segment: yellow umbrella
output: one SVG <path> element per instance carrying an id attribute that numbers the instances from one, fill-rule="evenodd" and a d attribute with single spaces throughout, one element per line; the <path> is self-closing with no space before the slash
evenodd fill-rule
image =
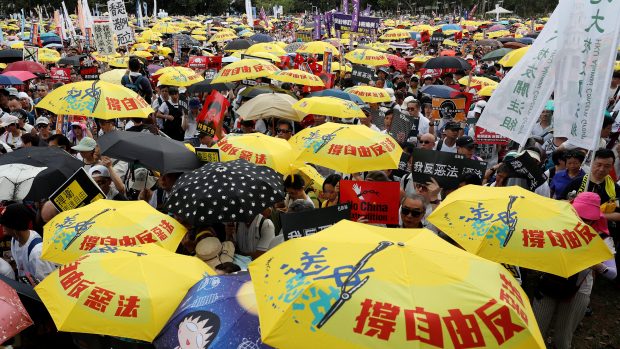
<path id="1" fill-rule="evenodd" d="M 380 39 L 386 41 L 396 41 L 402 39 L 410 39 L 411 37 L 410 32 L 406 30 L 402 29 L 393 29 L 386 31 L 382 36 L 381 34 Z"/>
<path id="2" fill-rule="evenodd" d="M 490 97 L 494 91 L 497 87 L 498 86 L 487 86 L 480 89 L 477 94 L 480 96 L 485 96 Z"/>
<path id="3" fill-rule="evenodd" d="M 38 59 L 40 63 L 56 63 L 61 57 L 60 58 L 60 54 L 58 51 L 46 48 L 40 48 L 38 51 Z"/>
<path id="4" fill-rule="evenodd" d="M 568 202 L 546 198 L 519 187 L 484 187 L 469 185 L 453 192 L 435 209 L 428 219 L 439 229 L 449 235 L 466 250 L 490 260 L 529 268 L 567 277 L 613 257 L 606 245 L 594 230 L 582 222 Z"/>
<path id="5" fill-rule="evenodd" d="M 297 69 L 293 69 L 289 70 L 282 70 L 270 76 L 271 79 L 283 82 L 287 82 L 299 85 L 308 86 L 325 86 L 321 78 L 313 74 Z"/>
<path id="6" fill-rule="evenodd" d="M 158 81 L 162 85 L 184 87 L 186 87 L 205 80 L 200 74 L 193 71 L 190 73 L 186 70 L 182 70 L 173 68 L 173 71 L 166 72 L 160 75 Z"/>
<path id="7" fill-rule="evenodd" d="M 347 92 L 359 96 L 364 102 L 369 103 L 374 103 L 391 102 L 391 98 L 386 89 L 369 86 L 357 86 L 344 90 Z"/>
<path id="8" fill-rule="evenodd" d="M 66 115 L 79 115 L 102 119 L 131 118 L 129 117 L 141 118 L 145 118 L 154 112 L 150 105 L 141 97 L 135 92 L 125 87 L 104 81 L 97 80 L 95 81 L 83 81 L 64 85 L 53 90 L 40 101 L 36 106 L 50 111 L 55 114 Z"/>
<path id="9" fill-rule="evenodd" d="M 194 29 L 191 33 L 195 35 L 205 35 L 207 34 L 206 30 L 201 28 L 196 28 L 198 29 Z"/>
<path id="10" fill-rule="evenodd" d="M 253 120 L 269 118 L 277 118 L 291 120 L 297 122 L 301 122 L 305 116 L 301 115 L 294 111 L 292 107 L 297 101 L 297 99 L 291 95 L 286 93 L 264 93 L 250 99 L 235 111 L 245 120 Z"/>
<path id="11" fill-rule="evenodd" d="M 147 50 L 153 45 L 146 43 L 137 43 L 132 46 L 132 51 L 142 51 Z"/>
<path id="12" fill-rule="evenodd" d="M 127 68 L 128 66 L 129 57 L 115 57 L 117 58 L 108 59 L 108 63 L 110 67 L 119 68 Z"/>
<path id="13" fill-rule="evenodd" d="M 316 349 L 316 342 L 327 348 L 351 349 L 370 348 L 382 349 L 393 348 L 546 348 L 527 296 L 518 283 L 503 266 L 476 256 L 451 245 L 426 229 L 383 228 L 344 220 L 327 229 L 300 239 L 292 239 L 267 252 L 249 265 L 256 294 L 262 342 L 277 348 Z"/>
<path id="14" fill-rule="evenodd" d="M 532 46 L 526 46 L 509 52 L 498 61 L 499 64 L 505 67 L 513 67 L 525 54 L 530 48 Z"/>
<path id="15" fill-rule="evenodd" d="M 121 80 L 124 75 L 128 73 L 126 69 L 113 69 L 108 71 L 101 74 L 100 74 L 99 78 L 100 80 L 119 85 L 121 85 Z"/>
<path id="16" fill-rule="evenodd" d="M 23 49 L 24 47 L 24 42 L 22 41 L 18 41 L 10 44 L 10 48 L 15 49 Z"/>
<path id="17" fill-rule="evenodd" d="M 339 50 L 335 47 L 329 43 L 321 41 L 315 41 L 311 42 L 305 43 L 296 50 L 297 53 L 308 54 L 323 54 L 327 51 L 331 52 L 335 56 L 339 56 Z"/>
<path id="18" fill-rule="evenodd" d="M 269 60 L 273 62 L 277 62 L 277 63 L 281 62 L 281 59 L 277 56 L 271 53 L 265 52 L 255 52 L 251 54 L 251 56 L 256 57 L 264 58 Z M 237 51 L 233 56 L 237 57 L 237 53 L 238 54 L 238 58 L 241 58 L 242 51 Z"/>
<path id="19" fill-rule="evenodd" d="M 333 72 L 336 71 L 341 71 L 342 69 L 342 67 L 339 62 L 332 62 L 331 69 Z M 352 67 L 349 65 L 344 64 L 344 71 L 346 72 L 350 72 L 352 71 Z M 323 62 L 318 62 L 316 63 L 322 66 L 323 64 Z"/>
<path id="20" fill-rule="evenodd" d="M 480 86 L 484 87 L 489 86 L 497 86 L 498 84 L 499 83 L 489 78 L 478 76 L 472 76 L 470 86 Z M 458 80 L 458 84 L 467 86 L 469 82 L 469 76 L 466 76 Z"/>
<path id="21" fill-rule="evenodd" d="M 170 47 L 162 46 L 158 46 L 157 49 L 157 53 L 164 56 L 168 54 L 172 53 L 172 49 Z"/>
<path id="22" fill-rule="evenodd" d="M 345 54 L 344 58 L 350 61 L 355 64 L 361 64 L 371 66 L 379 66 L 390 65 L 386 54 L 375 51 L 371 49 L 356 49 Z"/>
<path id="23" fill-rule="evenodd" d="M 175 72 L 187 75 L 195 74 L 195 71 L 190 68 L 186 67 L 176 66 L 168 66 L 170 67 L 165 67 L 158 70 L 156 72 L 154 75 L 161 75 L 167 73 Z"/>
<path id="24" fill-rule="evenodd" d="M 286 140 L 265 135 L 261 133 L 253 133 L 241 135 L 230 134 L 216 144 L 216 148 L 220 148 L 220 158 L 222 162 L 244 159 L 255 164 L 269 167 L 282 174 L 286 174 L 290 173 L 293 153 L 291 145 Z"/>
<path id="25" fill-rule="evenodd" d="M 442 44 L 445 46 L 456 47 L 457 47 L 460 45 L 454 41 L 449 39 L 445 39 Z"/>
<path id="26" fill-rule="evenodd" d="M 304 180 L 306 187 L 311 187 L 317 192 L 323 191 L 324 177 L 313 167 L 309 165 L 303 165 L 302 167 L 296 168 L 291 172 L 294 174 L 300 174 Z"/>
<path id="27" fill-rule="evenodd" d="M 144 51 L 135 51 L 131 53 L 130 52 L 130 56 L 135 56 L 143 58 L 145 58 L 149 59 L 153 57 L 153 56 L 150 52 Z"/>
<path id="28" fill-rule="evenodd" d="M 206 41 L 207 39 L 208 38 L 204 35 L 192 34 L 191 37 L 197 40 L 202 41 Z"/>
<path id="29" fill-rule="evenodd" d="M 418 63 L 424 63 L 432 58 L 434 58 L 433 56 L 419 55 L 415 56 L 411 59 L 411 62 Z"/>
<path id="30" fill-rule="evenodd" d="M 204 262 L 197 258 L 176 254 L 153 244 L 139 246 L 127 247 L 104 246 L 96 248 L 91 252 L 70 263 L 64 265 L 44 279 L 35 289 L 49 312 L 58 330 L 63 331 L 99 334 L 137 339 L 151 342 L 163 327 L 175 310 L 189 289 L 207 273 L 213 276 L 214 272 Z"/>
<path id="31" fill-rule="evenodd" d="M 267 52 L 272 54 L 276 56 L 283 56 L 287 54 L 285 50 L 280 46 L 275 43 L 258 43 L 249 47 L 245 52 L 246 54 L 253 55 L 260 52 Z"/>
<path id="32" fill-rule="evenodd" d="M 367 171 L 393 169 L 397 169 L 402 153 L 402 149 L 393 138 L 386 134 L 374 131 L 364 125 L 357 125 L 339 124 L 329 122 L 319 126 L 304 129 L 289 140 L 294 150 L 297 154 L 295 163 L 301 163 L 306 162 L 330 168 L 343 173 L 353 173 Z"/>
<path id="33" fill-rule="evenodd" d="M 389 48 L 390 50 L 390 45 L 387 43 L 376 42 L 366 45 L 368 47 L 374 49 L 372 50 L 383 52 L 383 53 L 388 52 Z"/>
<path id="34" fill-rule="evenodd" d="M 334 97 L 324 97 L 313 97 L 303 98 L 293 105 L 293 109 L 302 114 L 311 114 L 335 117 L 340 118 L 365 118 L 365 115 L 359 106 L 354 102 Z"/>
<path id="35" fill-rule="evenodd" d="M 171 217 L 156 210 L 144 201 L 117 201 L 100 199 L 84 207 L 61 212 L 45 225 L 42 258 L 55 263 L 66 264 L 84 255 L 96 247 L 109 246 L 128 247 L 150 243 L 154 243 L 172 252 L 176 251 L 181 240 L 187 231 L 185 227 Z"/>
<path id="36" fill-rule="evenodd" d="M 5 69 L 7 65 L 6 63 L 0 63 L 0 69 Z"/>
<path id="37" fill-rule="evenodd" d="M 214 78 L 211 83 L 219 83 L 239 81 L 246 79 L 254 79 L 264 77 L 269 77 L 280 70 L 276 66 L 266 61 L 257 59 L 242 59 L 242 60 L 229 64 L 222 68 Z"/>
<path id="38" fill-rule="evenodd" d="M 238 36 L 232 32 L 228 31 L 221 31 L 214 35 L 209 39 L 209 42 L 223 42 L 232 40 L 238 38 Z"/>

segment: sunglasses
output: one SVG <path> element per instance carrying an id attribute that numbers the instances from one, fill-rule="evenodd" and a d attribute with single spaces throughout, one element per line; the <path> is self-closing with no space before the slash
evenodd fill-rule
<path id="1" fill-rule="evenodd" d="M 284 129 L 277 129 L 277 131 L 276 129 L 277 133 L 290 133 L 291 131 L 292 130 Z"/>
<path id="2" fill-rule="evenodd" d="M 420 140 L 419 143 L 422 144 L 431 144 L 435 142 L 433 142 L 424 140 Z"/>
<path id="3" fill-rule="evenodd" d="M 38 128 L 45 128 L 49 126 L 48 124 L 39 124 L 35 126 Z"/>
<path id="4" fill-rule="evenodd" d="M 419 209 L 415 209 L 406 207 L 407 206 L 402 206 L 401 209 L 401 214 L 404 216 L 410 215 L 415 218 L 419 217 L 425 213 L 423 210 Z"/>

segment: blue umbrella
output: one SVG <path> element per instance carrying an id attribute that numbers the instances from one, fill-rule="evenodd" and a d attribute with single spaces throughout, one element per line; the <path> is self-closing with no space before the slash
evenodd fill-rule
<path id="1" fill-rule="evenodd" d="M 21 80 L 15 77 L 6 75 L 0 75 L 0 85 L 22 85 L 23 83 Z"/>
<path id="2" fill-rule="evenodd" d="M 214 276 L 207 276 L 192 287 L 170 319 L 153 343 L 157 349 L 164 349 L 183 348 L 189 346 L 193 348 L 252 349 L 271 348 L 261 342 L 260 335 L 256 301 L 249 273 L 245 272 L 232 275 Z"/>
<path id="3" fill-rule="evenodd" d="M 528 37 L 524 37 L 522 38 L 518 38 L 517 41 L 524 44 L 529 45 L 533 44 L 534 40 L 533 38 Z"/>
<path id="4" fill-rule="evenodd" d="M 250 39 L 255 42 L 258 43 L 273 42 L 274 40 L 272 37 L 266 34 L 259 34 L 261 33 L 250 36 Z"/>
<path id="5" fill-rule="evenodd" d="M 421 40 L 421 36 L 419 32 L 410 32 L 410 36 L 412 40 L 413 39 L 419 41 Z"/>
<path id="6" fill-rule="evenodd" d="M 428 85 L 430 86 L 426 86 L 420 90 L 423 94 L 427 94 L 434 97 L 445 98 L 450 98 L 453 94 L 458 92 L 458 91 L 450 87 L 443 85 Z"/>
<path id="7" fill-rule="evenodd" d="M 441 27 L 441 30 L 444 32 L 450 30 L 462 30 L 461 26 L 460 26 L 456 24 L 446 24 Z"/>
<path id="8" fill-rule="evenodd" d="M 351 101 L 359 105 L 364 105 L 365 103 L 359 96 L 337 89 L 328 89 L 315 92 L 311 93 L 311 97 L 334 97 L 339 98 L 345 100 Z"/>

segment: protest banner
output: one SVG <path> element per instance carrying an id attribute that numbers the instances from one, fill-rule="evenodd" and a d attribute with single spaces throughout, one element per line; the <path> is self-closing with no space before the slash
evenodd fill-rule
<path id="1" fill-rule="evenodd" d="M 399 161 L 398 168 L 393 170 L 392 169 L 392 174 L 394 177 L 399 179 L 402 178 L 410 172 L 409 163 L 410 158 L 411 160 L 411 155 L 404 152 L 403 152 Z"/>
<path id="2" fill-rule="evenodd" d="M 522 154 L 513 159 L 508 161 L 507 164 L 518 177 L 528 179 L 529 189 L 532 191 L 539 187 L 547 179 L 544 173 L 535 159 L 530 156 L 528 152 L 523 152 Z"/>
<path id="3" fill-rule="evenodd" d="M 366 84 L 374 80 L 374 68 L 359 64 L 352 64 L 352 80 L 357 84 L 361 83 Z"/>
<path id="4" fill-rule="evenodd" d="M 432 114 L 431 112 L 432 119 L 448 118 L 453 119 L 456 121 L 462 121 L 466 119 L 467 112 L 466 105 L 467 100 L 464 98 L 455 98 L 449 99 L 433 97 L 432 100 Z"/>
<path id="5" fill-rule="evenodd" d="M 202 109 L 196 119 L 197 123 L 197 130 L 202 133 L 205 133 L 211 136 L 215 136 L 219 139 L 223 138 L 222 131 L 222 120 L 227 109 L 230 104 L 226 98 L 216 90 L 213 90 L 206 98 Z"/>
<path id="6" fill-rule="evenodd" d="M 66 84 L 71 82 L 71 68 L 64 68 L 52 67 L 50 70 L 50 77 L 53 83 L 61 82 Z"/>
<path id="7" fill-rule="evenodd" d="M 351 215 L 351 209 L 349 204 L 340 204 L 334 206 L 306 211 L 292 213 L 288 213 L 281 215 L 282 233 L 285 241 L 290 239 L 303 237 L 317 233 L 335 224 L 344 219 L 350 219 Z"/>
<path id="8" fill-rule="evenodd" d="M 217 74 L 217 70 L 213 69 L 210 69 L 205 72 L 205 77 L 204 75 L 205 80 L 212 80 Z"/>
<path id="9" fill-rule="evenodd" d="M 220 156 L 219 149 L 215 148 L 206 148 L 197 147 L 195 150 L 198 159 L 203 163 L 220 162 Z"/>
<path id="10" fill-rule="evenodd" d="M 358 16 L 358 23 L 356 32 L 370 34 L 376 33 L 380 26 L 381 22 L 381 18 L 377 17 L 363 16 Z M 334 29 L 341 32 L 352 31 L 353 21 L 352 14 L 334 13 L 333 16 L 333 21 Z"/>
<path id="11" fill-rule="evenodd" d="M 605 110 L 608 105 L 608 94 L 617 53 L 618 39 L 620 32 L 620 7 L 617 1 L 573 0 L 574 6 L 571 6 L 569 16 L 562 17 L 560 27 L 566 29 L 558 41 L 557 77 L 554 87 L 555 110 L 554 115 L 554 137 L 567 137 L 572 146 L 593 150 L 598 149 L 601 129 Z"/>
<path id="12" fill-rule="evenodd" d="M 378 182 L 362 181 L 340 180 L 340 203 L 350 203 L 351 207 L 351 220 L 357 220 L 363 216 L 369 223 L 384 224 L 398 224 L 399 220 L 398 213 L 400 202 L 400 186 L 398 182 Z"/>
<path id="13" fill-rule="evenodd" d="M 379 109 L 371 109 L 370 112 L 370 116 L 372 120 L 372 124 L 376 125 L 382 131 L 385 127 L 385 113 Z"/>
<path id="14" fill-rule="evenodd" d="M 93 34 L 96 48 L 99 54 L 104 55 L 110 55 L 116 52 L 113 38 L 113 34 L 109 22 L 102 23 L 94 23 L 93 30 Z"/>
<path id="15" fill-rule="evenodd" d="M 560 2 L 542 31 L 526 53 L 504 78 L 493 93 L 481 115 L 477 125 L 489 131 L 500 134 L 520 144 L 525 144 L 549 97 L 553 90 L 556 76 L 558 47 L 561 35 L 564 35 L 564 28 L 560 27 L 561 17 L 569 18 L 571 8 L 575 0 L 568 0 Z"/>
<path id="16" fill-rule="evenodd" d="M 87 205 L 97 200 L 106 198 L 105 194 L 86 172 L 82 166 L 62 185 L 50 196 L 50 200 L 52 203 L 60 212 L 73 209 Z"/>
<path id="17" fill-rule="evenodd" d="M 491 132 L 481 127 L 475 125 L 475 144 L 488 144 L 507 145 L 510 140 L 496 133 Z"/>
<path id="18" fill-rule="evenodd" d="M 108 10 L 112 29 L 116 36 L 117 40 L 118 46 L 125 46 L 131 44 L 135 41 L 134 39 L 133 32 L 130 27 L 126 10 L 125 5 L 123 0 L 108 0 Z"/>
<path id="19" fill-rule="evenodd" d="M 430 182 L 431 177 L 435 179 L 442 188 L 453 188 L 458 187 L 459 179 L 463 174 L 472 173 L 476 175 L 482 180 L 488 164 L 484 161 L 474 160 L 465 158 L 463 155 L 433 150 L 417 149 L 413 149 L 412 177 L 413 181 L 419 183 L 425 183 Z"/>
<path id="20" fill-rule="evenodd" d="M 83 80 L 98 80 L 99 78 L 99 74 L 98 67 L 96 66 L 89 65 L 87 66 L 80 66 L 79 70 L 79 74 L 82 76 Z"/>

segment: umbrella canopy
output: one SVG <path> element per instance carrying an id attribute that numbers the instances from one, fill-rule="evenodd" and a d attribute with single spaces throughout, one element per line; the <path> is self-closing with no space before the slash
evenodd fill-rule
<path id="1" fill-rule="evenodd" d="M 156 244 L 172 252 L 176 250 L 187 229 L 173 218 L 158 211 L 143 200 L 133 201 L 117 201 L 101 199 L 86 206 L 62 212 L 47 223 L 44 228 L 42 258 L 60 264 L 66 264 L 84 255 L 96 247 L 107 246 L 133 246 L 151 243 Z"/>
<path id="2" fill-rule="evenodd" d="M 300 47 L 304 45 L 304 43 L 302 42 L 293 42 L 284 47 L 284 50 L 288 53 L 295 53 Z"/>
<path id="3" fill-rule="evenodd" d="M 194 84 L 205 80 L 200 74 L 193 71 L 189 72 L 187 70 L 173 69 L 175 70 L 161 74 L 157 81 L 163 85 L 183 87 L 190 86 Z"/>
<path id="4" fill-rule="evenodd" d="M 361 64 L 371 66 L 382 66 L 389 65 L 389 61 L 386 54 L 370 49 L 356 49 L 345 54 L 344 58 L 350 61 L 355 64 Z"/>
<path id="5" fill-rule="evenodd" d="M 80 60 L 88 56 L 86 55 L 74 55 L 72 56 L 62 57 L 61 59 L 57 61 L 58 66 L 59 65 L 70 65 L 75 67 L 79 67 L 80 65 Z"/>
<path id="6" fill-rule="evenodd" d="M 257 96 L 244 103 L 242 106 L 237 109 L 237 113 L 245 120 L 254 120 L 275 117 L 299 122 L 305 117 L 295 112 L 292 107 L 297 101 L 294 97 L 288 94 L 278 93 L 265 93 Z"/>
<path id="7" fill-rule="evenodd" d="M 222 31 L 213 35 L 209 40 L 209 42 L 224 42 L 233 40 L 238 38 L 238 37 L 234 32 L 228 31 Z"/>
<path id="8" fill-rule="evenodd" d="M 483 56 L 481 60 L 484 61 L 496 61 L 500 59 L 513 50 L 509 48 L 501 48 L 490 52 Z"/>
<path id="9" fill-rule="evenodd" d="M 286 174 L 290 173 L 293 153 L 291 145 L 284 139 L 268 136 L 261 133 L 253 133 L 240 135 L 234 134 L 230 134 L 218 142 L 216 146 L 220 151 L 220 157 L 223 163 L 239 159 L 243 159 L 255 164 L 269 167 L 282 174 Z"/>
<path id="10" fill-rule="evenodd" d="M 147 69 L 151 75 L 155 75 L 157 71 L 163 68 L 162 66 L 154 64 L 149 64 L 147 67 Z"/>
<path id="11" fill-rule="evenodd" d="M 343 220 L 329 228 L 301 239 L 293 239 L 272 249 L 249 265 L 258 305 L 261 335 L 264 342 L 278 348 L 316 348 L 316 342 L 331 348 L 463 348 L 464 339 L 468 337 L 468 347 L 519 348 L 546 348 L 527 296 L 518 283 L 503 266 L 476 256 L 451 245 L 427 229 L 407 229 L 383 228 Z"/>
<path id="12" fill-rule="evenodd" d="M 0 156 L 0 200 L 18 200 L 37 201 L 46 199 L 79 169 L 84 164 L 59 147 L 26 147 Z"/>
<path id="13" fill-rule="evenodd" d="M 243 50 L 247 49 L 252 46 L 252 42 L 246 39 L 236 39 L 229 42 L 224 46 L 224 50 L 227 51 L 232 51 Z"/>
<path id="14" fill-rule="evenodd" d="M 135 92 L 121 85 L 99 80 L 93 81 L 84 81 L 67 84 L 55 89 L 45 96 L 36 106 L 50 111 L 56 114 L 75 115 L 80 115 L 102 119 L 110 119 L 134 117 L 141 118 L 146 118 L 154 111 L 150 105 L 140 96 Z"/>
<path id="15" fill-rule="evenodd" d="M 468 86 L 466 85 L 473 86 L 479 86 L 483 87 L 490 86 L 497 86 L 499 83 L 486 77 L 478 76 L 472 76 L 471 79 L 471 83 L 469 82 L 470 78 L 469 76 L 466 76 L 458 80 L 458 82 L 461 85 Z"/>
<path id="16" fill-rule="evenodd" d="M 214 83 L 220 83 L 240 81 L 246 79 L 254 79 L 264 77 L 269 77 L 280 69 L 276 66 L 266 61 L 258 59 L 242 59 L 242 60 L 232 63 L 221 69 L 211 82 Z"/>
<path id="17" fill-rule="evenodd" d="M 447 56 L 438 57 L 432 58 L 425 62 L 422 67 L 426 69 L 454 69 L 463 70 L 467 71 L 472 69 L 471 65 L 467 61 L 460 57 Z"/>
<path id="18" fill-rule="evenodd" d="M 497 40 L 493 39 L 482 39 L 484 40 L 480 40 L 476 41 L 476 45 L 479 46 L 499 47 L 502 47 L 502 43 Z"/>
<path id="19" fill-rule="evenodd" d="M 162 172 L 163 174 L 170 173 L 190 171 L 200 167 L 200 163 L 193 152 L 188 149 L 183 143 L 169 138 L 141 132 L 115 131 L 103 135 L 97 140 L 102 154 L 113 158 L 131 162 L 137 162 L 148 168 Z"/>
<path id="20" fill-rule="evenodd" d="M 331 44 L 327 42 L 319 41 L 315 41 L 311 42 L 305 43 L 299 47 L 296 51 L 297 53 L 308 54 L 323 54 L 327 51 L 331 52 L 335 56 L 339 56 L 339 51 L 336 47 Z"/>
<path id="21" fill-rule="evenodd" d="M 19 62 L 14 62 L 7 65 L 3 72 L 18 71 L 28 71 L 32 73 L 41 74 L 46 74 L 47 72 L 46 68 L 41 64 L 37 62 L 31 61 L 17 61 Z"/>
<path id="22" fill-rule="evenodd" d="M 389 65 L 393 66 L 398 70 L 402 71 L 406 71 L 408 63 L 407 63 L 406 59 L 403 58 L 396 55 L 390 54 L 387 55 L 387 56 L 389 63 Z"/>
<path id="23" fill-rule="evenodd" d="M 487 259 L 555 274 L 566 278 L 591 266 L 614 257 L 596 231 L 582 222 L 568 202 L 546 198 L 519 187 L 482 187 L 469 185 L 453 192 L 437 207 L 429 217 L 429 221 L 451 237 L 465 249 Z"/>
<path id="24" fill-rule="evenodd" d="M 508 48 L 516 50 L 520 48 L 526 47 L 527 45 L 523 43 L 519 42 L 507 42 L 503 44 L 504 46 L 504 48 Z"/>
<path id="25" fill-rule="evenodd" d="M 16 77 L 7 75 L 0 74 L 0 85 L 7 85 L 11 86 L 16 85 L 22 85 L 23 83 L 23 81 Z"/>
<path id="26" fill-rule="evenodd" d="M 37 76 L 32 73 L 28 71 L 9 71 L 1 74 L 0 75 L 1 76 L 12 76 L 17 78 L 22 81 L 25 81 L 37 78 Z"/>
<path id="27" fill-rule="evenodd" d="M 451 98 L 451 97 L 454 93 L 458 93 L 458 91 L 448 86 L 442 85 L 428 85 L 419 90 L 421 93 L 429 95 L 434 97 L 445 98 Z"/>
<path id="28" fill-rule="evenodd" d="M 131 247 L 120 247 L 110 246 L 98 247 L 71 263 L 66 264 L 46 277 L 35 289 L 49 312 L 58 330 L 63 331 L 99 334 L 143 340 L 151 342 L 163 327 L 187 291 L 207 273 L 213 275 L 214 271 L 205 263 L 197 258 L 174 253 L 153 244 Z"/>
<path id="29" fill-rule="evenodd" d="M 256 53 L 265 52 L 270 53 L 277 56 L 281 56 L 286 55 L 286 51 L 275 43 L 256 43 L 250 47 L 244 52 L 249 55 L 253 55 Z"/>
<path id="30" fill-rule="evenodd" d="M 333 97 L 349 101 L 359 105 L 365 105 L 365 102 L 358 96 L 354 94 L 337 89 L 328 89 L 319 91 L 311 93 L 311 97 Z"/>
<path id="31" fill-rule="evenodd" d="M 391 102 L 391 97 L 388 92 L 384 89 L 370 86 L 357 86 L 344 90 L 347 92 L 359 96 L 364 102 L 369 103 L 374 103 Z"/>
<path id="32" fill-rule="evenodd" d="M 3 50 L 0 50 L 0 63 L 8 63 L 20 61 L 23 59 L 23 51 L 20 49 L 7 49 Z"/>
<path id="33" fill-rule="evenodd" d="M 297 69 L 292 69 L 288 70 L 282 70 L 271 75 L 270 78 L 277 81 L 286 82 L 298 85 L 307 86 L 320 87 L 324 87 L 324 83 L 321 78 L 316 75 Z"/>
<path id="34" fill-rule="evenodd" d="M 494 91 L 497 87 L 498 86 L 487 86 L 482 88 L 478 91 L 478 95 L 481 96 L 485 96 L 490 97 Z"/>
<path id="35" fill-rule="evenodd" d="M 329 122 L 319 126 L 305 129 L 293 136 L 289 141 L 297 154 L 295 163 L 302 163 L 306 162 L 330 168 L 343 173 L 351 173 L 367 171 L 391 169 L 397 168 L 402 154 L 402 149 L 393 138 L 386 134 L 374 131 L 364 125 L 355 125 L 339 124 Z"/>
<path id="36" fill-rule="evenodd" d="M 249 37 L 249 39 L 257 43 L 260 43 L 271 42 L 275 41 L 272 37 L 266 34 L 262 34 L 258 33 L 260 34 L 255 34 Z"/>
<path id="37" fill-rule="evenodd" d="M 199 46 L 201 45 L 200 41 L 187 34 L 176 34 L 166 40 L 164 45 L 170 47 L 174 47 L 174 43 L 178 41 L 178 45 L 182 48 L 190 48 L 194 46 Z"/>
<path id="38" fill-rule="evenodd" d="M 26 328 L 33 324 L 33 322 L 21 301 L 15 289 L 3 281 L 0 281 L 0 345 Z"/>
<path id="39" fill-rule="evenodd" d="M 513 67 L 525 54 L 530 48 L 532 46 L 525 46 L 527 47 L 520 48 L 512 51 L 507 54 L 501 59 L 497 62 L 501 65 L 505 67 Z"/>
<path id="40" fill-rule="evenodd" d="M 353 102 L 333 97 L 308 97 L 300 100 L 295 104 L 293 105 L 293 109 L 304 115 L 312 114 L 328 116 L 340 118 L 364 118 L 366 117 L 359 105 Z"/>
<path id="41" fill-rule="evenodd" d="M 107 71 L 99 75 L 100 80 L 119 85 L 123 85 L 121 81 L 123 76 L 128 73 L 126 69 L 113 69 Z"/>
<path id="42" fill-rule="evenodd" d="M 182 348 L 186 345 L 196 348 L 227 348 L 254 349 L 271 348 L 260 341 L 258 313 L 254 289 L 248 272 L 243 272 L 232 275 L 214 276 L 206 277 L 191 288 L 157 338 L 154 343 L 156 349 L 167 349 Z M 203 299 L 214 299 L 212 303 L 204 304 Z"/>
<path id="43" fill-rule="evenodd" d="M 221 91 L 225 91 L 230 90 L 234 88 L 234 84 L 228 83 L 219 83 L 213 84 L 211 83 L 212 79 L 208 79 L 193 84 L 187 88 L 187 94 L 202 93 L 209 93 L 213 90 Z"/>
<path id="44" fill-rule="evenodd" d="M 178 179 L 173 188 L 173 192 L 166 203 L 165 209 L 169 212 L 175 213 L 185 221 L 196 226 L 202 226 L 207 223 L 214 222 L 248 222 L 255 218 L 265 208 L 284 199 L 284 187 L 281 175 L 269 167 L 256 165 L 245 160 L 235 160 L 223 163 L 208 163 L 195 171 L 185 174 Z"/>
<path id="45" fill-rule="evenodd" d="M 398 40 L 405 39 L 409 39 L 410 37 L 410 32 L 406 30 L 402 29 L 390 29 L 380 36 L 380 39 L 386 41 Z"/>

